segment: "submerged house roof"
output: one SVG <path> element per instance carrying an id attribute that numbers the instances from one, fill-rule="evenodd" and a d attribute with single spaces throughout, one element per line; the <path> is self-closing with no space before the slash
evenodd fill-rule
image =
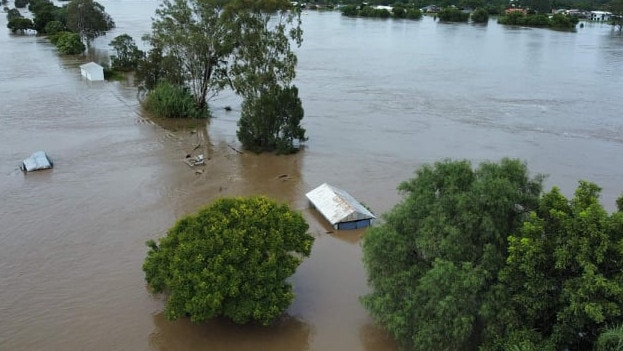
<path id="1" fill-rule="evenodd" d="M 339 223 L 356 221 L 376 218 L 373 214 L 354 198 L 344 190 L 337 188 L 326 183 L 324 183 L 307 193 L 306 196 L 315 208 L 335 227 Z"/>
<path id="2" fill-rule="evenodd" d="M 103 67 L 98 64 L 93 62 L 89 62 L 80 66 L 81 74 L 88 79 L 94 81 L 100 80 L 104 80 Z"/>

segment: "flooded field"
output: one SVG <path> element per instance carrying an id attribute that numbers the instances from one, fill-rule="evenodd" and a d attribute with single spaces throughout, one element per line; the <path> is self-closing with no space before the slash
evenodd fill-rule
<path id="1" fill-rule="evenodd" d="M 623 104 L 619 91 L 623 83 L 623 37 L 612 34 L 607 24 L 590 24 L 574 33 L 500 26 L 492 20 L 487 26 L 438 23 L 427 17 L 418 22 L 343 18 L 336 12 L 309 12 L 303 15 L 304 42 L 299 51 L 298 85 L 306 113 L 304 124 L 310 140 L 300 154 L 289 156 L 239 154 L 235 134 L 240 102 L 225 92 L 210 104 L 216 117 L 207 123 L 150 120 L 139 107 L 134 86 L 125 82 L 89 82 L 82 79 L 78 67 L 89 58 L 60 56 L 44 37 L 8 34 L 5 15 L 0 18 L 0 253 L 0 350 L 360 350 L 375 351 L 398 350 L 389 337 L 373 323 L 357 299 L 367 291 L 359 243 L 361 231 L 335 233 L 308 207 L 303 194 L 325 181 L 346 189 L 380 215 L 401 199 L 395 187 L 423 164 L 449 158 L 469 159 L 475 163 L 509 156 L 525 160 L 534 173 L 547 173 L 546 187 L 557 185 L 569 196 L 580 178 L 594 181 L 603 187 L 603 204 L 610 210 L 623 188 Z M 148 292 L 141 267 L 146 251 L 144 241 L 162 236 L 175 220 L 220 196 L 266 194 L 303 211 L 316 238 L 312 254 L 292 277 L 297 297 L 284 318 L 271 328 L 241 327 L 220 320 L 195 326 L 187 321 L 168 322 L 163 316 L 163 299 Z M 109 40 L 125 32 L 137 39 L 148 31 L 157 1 L 101 1 L 118 25 L 115 31 L 97 40 L 92 56 L 106 57 Z M 36 150 L 46 150 L 57 166 L 52 170 L 24 175 L 17 167 L 20 161 Z M 207 161 L 199 174 L 182 162 L 188 152 L 205 154 Z"/>

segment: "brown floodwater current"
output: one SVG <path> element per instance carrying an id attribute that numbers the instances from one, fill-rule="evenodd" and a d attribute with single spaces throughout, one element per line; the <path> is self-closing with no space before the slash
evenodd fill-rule
<path id="1" fill-rule="evenodd" d="M 215 117 L 207 123 L 151 120 L 139 107 L 136 89 L 128 82 L 88 82 L 81 78 L 78 65 L 107 56 L 108 42 L 118 34 L 129 33 L 139 42 L 159 1 L 101 1 L 119 27 L 96 42 L 88 57 L 61 57 L 45 38 L 8 33 L 5 15 L 0 18 L 0 350 L 397 350 L 397 345 L 374 323 L 358 301 L 368 290 L 361 258 L 360 231 L 334 233 L 307 205 L 304 194 L 324 181 L 346 189 L 380 215 L 401 200 L 395 187 L 423 164 L 449 158 L 466 158 L 476 163 L 508 156 L 525 160 L 533 172 L 547 174 L 546 187 L 558 186 L 569 196 L 580 178 L 591 180 L 603 187 L 603 203 L 610 211 L 623 188 L 623 103 L 619 95 L 623 82 L 623 37 L 612 34 L 607 24 L 589 24 L 573 33 L 499 26 L 493 19 L 487 26 L 439 23 L 428 17 L 418 21 L 385 21 L 344 18 L 336 12 L 306 12 L 303 16 L 304 42 L 300 50 L 297 83 L 306 113 L 304 124 L 310 139 L 299 154 L 287 156 L 240 154 L 235 134 L 240 102 L 226 92 L 210 102 Z M 163 236 L 177 218 L 194 211 L 220 196 L 267 194 L 303 212 L 316 239 L 312 252 L 291 279 L 297 296 L 285 315 L 272 327 L 235 326 L 221 319 L 201 324 L 164 319 L 162 298 L 147 291 L 141 266 L 146 252 L 145 241 Z M 36 150 L 46 150 L 56 163 L 53 170 L 24 174 L 16 168 L 20 161 Z M 191 170 L 182 160 L 187 153 L 205 155 L 206 165 Z"/>

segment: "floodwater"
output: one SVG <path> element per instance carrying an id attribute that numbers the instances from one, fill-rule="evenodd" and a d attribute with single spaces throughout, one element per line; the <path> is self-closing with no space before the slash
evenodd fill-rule
<path id="1" fill-rule="evenodd" d="M 359 242 L 361 232 L 330 233 L 330 228 L 305 206 L 304 193 L 325 181 L 344 188 L 381 214 L 401 199 L 395 187 L 423 164 L 449 158 L 478 162 L 510 156 L 525 160 L 533 172 L 547 174 L 547 188 L 557 185 L 569 196 L 580 178 L 594 181 L 603 187 L 603 203 L 610 211 L 623 188 L 623 99 L 623 37 L 612 34 L 607 24 L 590 24 L 573 32 L 503 27 L 492 21 L 486 26 L 438 23 L 427 17 L 418 22 L 344 18 L 335 12 L 309 12 L 303 15 L 305 35 L 299 54 L 298 85 L 306 113 L 304 124 L 310 139 L 301 153 L 291 156 L 240 154 L 235 133 L 239 102 L 225 93 L 210 103 L 216 117 L 209 124 L 151 121 L 139 108 L 134 87 L 126 82 L 86 82 L 77 68 L 89 58 L 61 57 L 43 37 L 8 34 L 5 16 L 0 16 L 0 283 L 0 350 L 398 350 L 389 337 L 373 323 L 357 299 L 367 292 Z M 141 267 L 146 251 L 144 241 L 162 236 L 176 219 L 223 195 L 266 194 L 303 211 L 316 238 L 312 254 L 292 278 L 297 296 L 284 318 L 271 328 L 241 327 L 222 321 L 194 325 L 185 320 L 170 322 L 163 317 L 163 298 L 149 294 Z M 107 43 L 118 34 L 129 33 L 138 41 L 148 31 L 157 1 L 100 1 L 118 24 L 117 30 L 96 41 L 92 56 L 106 56 Z M 47 151 L 57 165 L 53 170 L 23 175 L 17 168 L 19 161 L 38 149 Z M 206 155 L 207 163 L 196 172 L 182 162 L 187 153 Z"/>

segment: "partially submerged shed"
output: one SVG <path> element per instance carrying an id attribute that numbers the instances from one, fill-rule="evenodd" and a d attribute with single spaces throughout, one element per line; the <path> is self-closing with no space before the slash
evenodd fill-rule
<path id="1" fill-rule="evenodd" d="M 376 217 L 366 208 L 353 197 L 344 190 L 337 188 L 326 183 L 322 184 L 305 195 L 309 200 L 312 207 L 316 208 L 331 225 L 337 230 L 348 229 L 356 229 L 370 226 L 372 222 Z"/>
<path id="2" fill-rule="evenodd" d="M 25 172 L 29 172 L 39 170 L 48 169 L 53 167 L 53 162 L 44 151 L 38 151 L 33 153 L 30 157 L 22 161 L 21 166 L 20 164 L 20 169 Z"/>
<path id="3" fill-rule="evenodd" d="M 80 64 L 81 75 L 89 80 L 94 81 L 104 81 L 104 76 L 103 67 L 98 64 L 93 62 L 91 62 L 81 65 Z"/>

